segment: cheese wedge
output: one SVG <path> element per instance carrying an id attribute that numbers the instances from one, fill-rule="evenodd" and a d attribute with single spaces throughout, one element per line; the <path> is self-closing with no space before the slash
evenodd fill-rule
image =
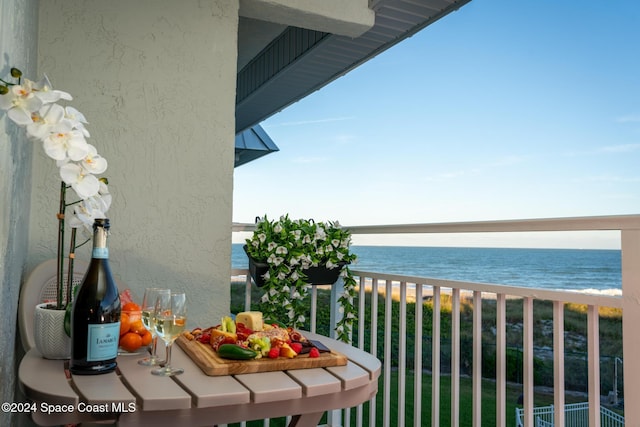
<path id="1" fill-rule="evenodd" d="M 258 311 L 249 311 L 247 312 L 241 312 L 236 315 L 236 323 L 242 323 L 248 328 L 254 331 L 263 331 L 263 317 L 262 312 Z"/>

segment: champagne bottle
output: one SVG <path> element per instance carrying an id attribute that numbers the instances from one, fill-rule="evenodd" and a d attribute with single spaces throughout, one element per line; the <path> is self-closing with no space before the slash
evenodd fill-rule
<path id="1" fill-rule="evenodd" d="M 108 259 L 107 235 L 109 227 L 109 219 L 96 219 L 93 226 L 94 232 L 92 258 L 90 264 L 81 284 L 73 303 L 71 321 L 71 351 L 70 370 L 72 374 L 88 375 L 112 372 L 116 367 L 116 361 L 120 326 L 121 306 L 118 290 L 110 270 Z"/>

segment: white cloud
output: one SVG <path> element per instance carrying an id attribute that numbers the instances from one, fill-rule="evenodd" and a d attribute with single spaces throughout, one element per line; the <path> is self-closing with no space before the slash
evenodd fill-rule
<path id="1" fill-rule="evenodd" d="M 626 153 L 635 151 L 640 150 L 640 144 L 619 144 L 621 145 L 606 146 L 601 148 L 599 151 L 603 152 L 612 153 Z"/>
<path id="2" fill-rule="evenodd" d="M 304 157 L 301 156 L 299 157 L 294 158 L 291 160 L 295 163 L 301 164 L 322 163 L 326 161 L 328 159 L 325 157 Z"/>
<path id="3" fill-rule="evenodd" d="M 618 117 L 615 122 L 622 123 L 640 123 L 640 113 L 634 113 L 636 114 L 631 114 L 624 116 Z"/>
<path id="4" fill-rule="evenodd" d="M 614 175 L 595 175 L 581 178 L 577 178 L 572 181 L 577 182 L 601 182 L 624 183 L 631 183 L 640 182 L 640 177 L 626 177 Z"/>
<path id="5" fill-rule="evenodd" d="M 278 124 L 269 124 L 268 127 L 291 126 L 300 126 L 304 125 L 324 123 L 341 121 L 352 120 L 356 118 L 353 116 L 348 116 L 346 117 L 339 117 L 327 118 L 308 120 L 295 121 L 276 123 Z"/>

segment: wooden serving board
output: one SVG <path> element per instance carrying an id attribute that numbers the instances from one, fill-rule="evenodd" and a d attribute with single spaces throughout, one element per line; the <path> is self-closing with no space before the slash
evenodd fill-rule
<path id="1" fill-rule="evenodd" d="M 196 340 L 189 340 L 183 336 L 179 336 L 176 341 L 181 348 L 202 370 L 205 374 L 210 376 L 229 375 L 262 372 L 337 366 L 347 365 L 347 357 L 335 351 L 321 353 L 319 357 L 315 358 L 310 358 L 307 354 L 302 354 L 290 359 L 281 357 L 277 359 L 264 358 L 251 360 L 232 360 L 219 357 L 215 351 L 209 345 L 201 343 Z"/>

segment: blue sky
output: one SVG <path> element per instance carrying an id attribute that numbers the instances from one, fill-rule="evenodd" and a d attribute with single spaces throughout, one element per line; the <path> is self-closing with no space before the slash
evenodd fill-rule
<path id="1" fill-rule="evenodd" d="M 633 0 L 595 1 L 559 0 L 475 0 L 261 124 L 281 150 L 234 170 L 234 222 L 251 222 L 260 215 L 337 220 L 345 225 L 414 223 L 626 214 L 640 214 L 640 2 Z M 510 236 L 491 241 L 483 235 L 464 236 L 463 240 L 423 236 L 388 236 L 381 240 L 355 236 L 355 244 L 383 244 L 596 247 L 618 247 L 617 232 L 563 235 Z"/>

